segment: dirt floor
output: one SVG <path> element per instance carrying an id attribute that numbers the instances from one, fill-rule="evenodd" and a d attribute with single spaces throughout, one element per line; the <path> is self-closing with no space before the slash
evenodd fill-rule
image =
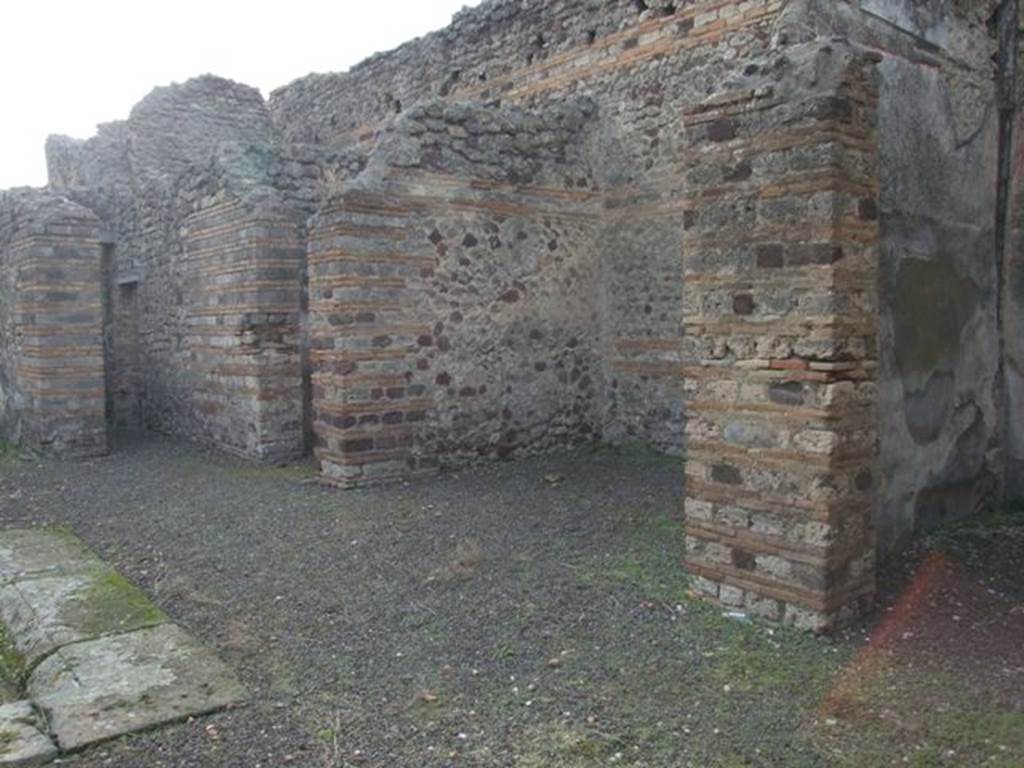
<path id="1" fill-rule="evenodd" d="M 1024 513 L 1014 510 L 931 536 L 885 572 L 883 605 L 866 626 L 833 640 L 724 618 L 718 610 L 689 600 L 681 567 L 681 472 L 677 461 L 636 451 L 587 451 L 508 464 L 383 489 L 343 492 L 319 486 L 310 465 L 263 469 L 162 438 L 124 438 L 112 456 L 64 465 L 0 454 L 0 527 L 68 525 L 121 571 L 149 591 L 170 616 L 220 653 L 252 691 L 252 702 L 240 709 L 119 740 L 63 760 L 63 765 L 154 767 L 516 766 L 520 768 L 810 766 L 1022 766 L 1024 758 Z"/>

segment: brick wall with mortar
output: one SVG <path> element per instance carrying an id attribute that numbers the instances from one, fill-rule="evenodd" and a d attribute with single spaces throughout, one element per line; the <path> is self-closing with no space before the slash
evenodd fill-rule
<path id="1" fill-rule="evenodd" d="M 681 107 L 699 100 L 769 46 L 773 24 L 785 3 L 774 0 L 680 3 L 596 3 L 576 0 L 552 3 L 487 2 L 457 15 L 451 27 L 371 59 L 345 74 L 309 76 L 273 93 L 268 106 L 284 137 L 328 146 L 373 145 L 395 118 L 395 112 L 428 96 L 442 96 L 451 101 L 477 100 L 494 106 L 515 104 L 542 114 L 583 93 L 598 104 L 600 136 L 595 139 L 594 189 L 604 194 L 607 212 L 595 242 L 600 255 L 603 357 L 609 361 L 603 381 L 601 432 L 606 442 L 646 442 L 671 452 L 682 452 L 682 391 L 678 370 L 680 358 L 682 264 L 677 252 L 683 226 L 674 207 L 677 180 L 666 167 L 684 148 L 678 117 Z"/>
<path id="2" fill-rule="evenodd" d="M 996 145 L 992 59 L 996 45 L 989 22 L 998 3 L 885 0 L 791 0 L 787 2 L 705 2 L 666 4 L 613 3 L 607 9 L 576 2 L 532 4 L 487 3 L 458 15 L 450 28 L 369 60 L 345 75 L 311 75 L 271 95 L 270 110 L 282 133 L 329 146 L 373 142 L 394 111 L 427 93 L 523 105 L 540 111 L 571 94 L 587 94 L 599 104 L 602 156 L 597 176 L 607 200 L 609 227 L 596 239 L 604 254 L 606 384 L 604 438 L 610 442 L 637 439 L 680 452 L 683 417 L 678 375 L 681 323 L 677 307 L 682 283 L 681 260 L 674 256 L 682 231 L 672 212 L 679 185 L 671 166 L 686 142 L 677 113 L 720 88 L 767 49 L 784 50 L 803 41 L 841 37 L 881 53 L 880 140 L 884 171 L 880 193 L 883 356 L 880 375 L 882 410 L 902 417 L 883 421 L 878 516 L 883 551 L 897 548 L 916 531 L 992 502 L 1002 436 L 997 389 L 998 348 L 993 305 L 995 279 L 991 251 Z M 957 311 L 925 324 L 935 329 L 931 355 L 918 354 L 914 313 L 952 302 Z M 937 303 L 924 295 L 929 289 L 946 298 Z"/>
<path id="3" fill-rule="evenodd" d="M 148 424 L 252 453 L 264 438 L 241 439 L 234 418 L 257 407 L 224 405 L 224 421 L 197 419 L 190 390 L 198 364 L 190 349 L 196 306 L 230 304 L 235 286 L 201 296 L 192 290 L 183 228 L 191 215 L 260 190 L 275 190 L 302 238 L 308 222 L 312 343 L 303 345 L 303 290 L 298 289 L 299 378 L 310 377 L 319 449 L 332 480 L 346 483 L 587 440 L 641 440 L 685 454 L 687 441 L 719 431 L 727 438 L 689 461 L 689 476 L 786 484 L 785 472 L 765 469 L 781 448 L 756 442 L 794 440 L 813 493 L 830 494 L 825 521 L 773 522 L 763 510 L 694 505 L 693 546 L 726 552 L 712 535 L 754 537 L 762 551 L 738 546 L 740 572 L 710 571 L 719 598 L 816 627 L 831 622 L 869 586 L 870 521 L 864 521 L 866 475 L 833 427 L 855 420 L 851 436 L 868 443 L 867 414 L 880 403 L 874 511 L 882 550 L 896 546 L 915 530 L 990 500 L 1002 447 L 991 235 L 995 159 L 990 17 L 995 0 L 699 0 L 671 3 L 489 0 L 457 15 L 451 27 L 370 59 L 346 74 L 308 76 L 274 93 L 266 106 L 252 90 L 211 77 L 156 91 L 123 123 L 110 124 L 88 143 L 55 138 L 48 147 L 52 183 L 98 213 L 115 239 L 115 274 L 140 271 L 143 418 Z M 878 201 L 857 203 L 865 228 L 878 216 L 880 305 L 860 347 L 835 360 L 835 344 L 872 302 L 846 268 L 861 256 L 840 225 L 853 193 L 869 186 L 867 144 L 856 167 L 853 134 L 828 122 L 870 115 L 868 100 L 848 97 L 857 79 L 829 81 L 835 61 L 849 55 L 843 40 L 879 53 Z M 482 104 L 499 120 L 515 119 L 499 162 L 488 161 L 460 122 L 430 115 L 455 142 L 440 145 L 414 105 L 434 99 Z M 745 407 L 760 400 L 755 379 L 790 377 L 767 395 L 770 408 L 801 405 L 820 439 L 762 424 L 731 428 L 704 407 L 716 397 Z M 810 120 L 797 107 L 827 95 L 827 83 L 835 87 L 820 118 L 821 152 L 743 149 L 744 142 L 775 119 Z M 523 141 L 567 99 L 586 96 L 595 109 L 579 130 L 578 156 L 550 158 Z M 811 201 L 807 219 L 791 218 L 786 240 L 750 243 L 746 226 L 791 215 L 801 193 Z M 825 186 L 763 193 L 771 181 L 801 169 Z M 557 308 L 557 326 L 588 328 L 578 341 L 532 323 Z M 519 172 L 536 161 L 560 177 L 529 185 Z M 706 368 L 731 369 L 738 388 L 706 385 Z M 764 273 L 751 279 L 736 269 L 758 244 Z M 232 341 L 203 364 L 230 368 L 241 349 Z M 868 339 L 876 331 L 882 340 L 874 390 Z M 557 302 L 553 286 L 565 280 L 585 301 Z M 546 260 L 532 250 L 553 232 L 559 245 Z M 924 324 L 914 314 L 946 304 L 954 310 Z M 815 269 L 826 278 L 824 293 L 800 283 Z M 806 552 L 798 530 L 823 534 Z M 738 96 L 759 79 L 769 95 Z M 774 362 L 795 359 L 807 381 Z M 536 263 L 535 284 L 522 280 L 523 265 Z M 724 515 L 716 534 L 700 514 Z M 738 449 L 748 454 L 744 467 L 729 464 Z M 832 480 L 856 470 L 854 487 Z M 490 293 L 504 281 L 512 284 L 495 302 Z M 807 229 L 821 215 L 832 229 Z M 772 333 L 749 335 L 763 321 Z"/>
<path id="4" fill-rule="evenodd" d="M 792 43 L 836 34 L 881 53 L 879 117 L 881 245 L 879 267 L 880 310 L 879 451 L 876 515 L 880 553 L 896 551 L 917 532 L 996 504 L 1005 440 L 1001 399 L 999 330 L 996 315 L 997 269 L 993 253 L 997 181 L 998 117 L 993 67 L 998 47 L 993 26 L 998 0 L 958 1 L 861 0 L 857 1 L 801 0 L 790 4 L 776 34 Z"/>
<path id="5" fill-rule="evenodd" d="M 200 440 L 256 459 L 275 460 L 301 453 L 305 444 L 303 320 L 304 224 L 321 200 L 323 186 L 362 170 L 364 162 L 359 151 L 331 151 L 294 145 L 282 149 L 257 90 L 207 75 L 180 85 L 157 89 L 134 109 L 127 121 L 102 126 L 97 136 L 85 142 L 52 136 L 46 147 L 52 187 L 99 212 L 113 246 L 107 280 L 108 394 L 115 423 L 147 427 Z"/>
<path id="6" fill-rule="evenodd" d="M 894 550 L 914 532 L 992 502 L 1001 441 L 997 375 L 999 329 L 994 327 L 992 236 L 995 142 L 991 59 L 995 45 L 989 21 L 997 3 L 909 3 L 896 0 L 793 1 L 786 3 L 677 3 L 671 14 L 653 6 L 632 21 L 625 6 L 606 34 L 585 32 L 578 19 L 558 18 L 567 5 L 547 4 L 543 9 L 490 4 L 461 15 L 451 29 L 369 61 L 348 75 L 311 77 L 273 95 L 270 108 L 282 130 L 313 130 L 309 139 L 326 143 L 374 141 L 385 112 L 431 80 L 443 96 L 520 103 L 539 110 L 570 94 L 585 93 L 599 104 L 604 156 L 598 174 L 612 222 L 597 240 L 602 251 L 605 379 L 603 434 L 607 441 L 637 437 L 677 451 L 685 415 L 679 393 L 685 341 L 679 309 L 691 275 L 682 273 L 688 214 L 680 204 L 690 182 L 699 185 L 708 167 L 679 171 L 688 136 L 678 125 L 677 113 L 751 69 L 766 50 L 786 51 L 804 41 L 846 39 L 880 53 L 879 201 L 862 203 L 865 215 L 879 216 L 882 306 L 878 309 L 882 342 L 878 388 L 867 380 L 845 394 L 863 422 L 875 397 L 881 399 L 880 459 L 874 479 L 875 520 L 863 518 L 867 475 L 849 492 L 854 514 L 841 533 L 829 531 L 817 551 L 827 575 L 791 603 L 792 620 L 819 626 L 833 621 L 871 589 L 872 523 L 882 532 L 882 551 Z M 727 226 L 744 215 L 725 194 L 718 208 L 719 224 Z M 351 98 L 375 89 L 389 97 L 360 111 L 352 109 Z M 722 172 L 741 184 L 756 172 L 741 160 Z M 913 313 L 952 305 L 954 312 L 923 324 Z M 919 334 L 938 334 L 936 355 L 917 354 L 930 341 Z M 772 615 L 786 610 L 777 600 L 766 600 L 757 609 Z M 784 303 L 791 289 L 782 286 L 768 302 Z M 420 62 L 415 76 L 402 66 L 405 56 Z M 522 34 L 525 19 L 536 21 L 539 34 Z M 869 446 L 873 425 L 856 433 Z M 817 76 L 813 68 L 803 75 L 811 88 Z M 828 401 L 828 415 L 846 406 Z M 733 587 L 728 600 L 747 599 Z M 866 372 L 873 362 L 865 346 Z"/>
<path id="7" fill-rule="evenodd" d="M 821 630 L 859 612 L 874 590 L 874 531 L 872 512 L 877 354 L 877 166 L 875 58 L 834 42 L 791 48 L 782 79 L 753 79 L 746 87 L 718 95 L 686 111 L 693 144 L 688 205 L 690 225 L 684 238 L 687 444 L 686 474 L 687 564 L 697 588 L 723 602 L 777 620 Z M 815 72 L 814 87 L 796 83 Z"/>
<path id="8" fill-rule="evenodd" d="M 61 198 L 37 191 L 24 189 L 0 194 L 0 436 L 31 449 L 75 456 L 91 456 L 106 452 L 102 335 L 100 222 L 92 212 Z"/>
<path id="9" fill-rule="evenodd" d="M 293 211 L 270 193 L 237 198 L 221 195 L 185 218 L 181 229 L 184 323 L 182 373 L 189 378 L 186 413 L 193 423 L 188 429 L 227 451 L 263 460 L 280 460 L 300 452 L 303 442 L 303 411 L 301 297 L 305 242 Z"/>

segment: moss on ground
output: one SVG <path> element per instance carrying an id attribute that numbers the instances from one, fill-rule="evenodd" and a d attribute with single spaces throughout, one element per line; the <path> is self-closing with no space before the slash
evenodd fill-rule
<path id="1" fill-rule="evenodd" d="M 15 648 L 11 638 L 5 627 L 0 623 L 0 704 L 17 699 L 20 688 L 20 684 L 24 666 L 22 657 Z"/>
<path id="2" fill-rule="evenodd" d="M 826 708 L 838 688 L 847 686 L 851 668 L 859 675 L 859 644 L 854 636 L 827 639 L 788 628 L 727 619 L 720 608 L 688 599 L 678 560 L 683 524 L 673 516 L 635 513 L 631 518 L 630 546 L 620 553 L 605 555 L 580 572 L 583 583 L 624 590 L 667 611 L 676 605 L 679 642 L 674 653 L 670 642 L 651 673 L 637 667 L 637 650 L 609 642 L 602 667 L 622 670 L 614 692 L 617 714 L 627 725 L 612 741 L 618 748 L 612 754 L 580 762 L 572 755 L 573 729 L 537 743 L 522 766 L 631 765 L 698 765 L 716 768 L 753 765 L 846 767 L 897 764 L 928 768 L 951 765 L 1019 766 L 1024 752 L 1024 713 L 973 692 L 960 673 L 925 672 L 927 660 L 917 657 L 895 658 L 884 674 L 870 668 L 836 718 Z M 955 525 L 936 533 L 935 541 L 969 555 L 972 562 L 991 565 L 992 544 L 1006 547 L 1006 530 L 1019 530 L 1024 520 L 1021 508 L 1014 506 L 999 513 Z M 662 719 L 647 722 L 627 716 L 631 712 L 656 712 Z M 694 660 L 679 659 L 688 642 L 697 651 Z M 680 750 L 680 743 L 688 739 L 702 743 L 695 749 Z M 680 762 L 702 752 L 695 762 Z M 630 752 L 633 745 L 643 745 L 639 752 Z M 634 632 L 637 642 L 643 642 L 643 634 Z"/>
<path id="3" fill-rule="evenodd" d="M 15 446 L 3 438 L 0 438 L 0 466 L 12 463 L 16 461 L 18 456 L 18 452 Z"/>
<path id="4" fill-rule="evenodd" d="M 74 604 L 73 610 L 77 613 L 78 624 L 85 633 L 96 636 L 112 632 L 158 625 L 166 621 L 167 617 L 150 599 L 144 591 L 113 570 L 101 572 L 90 580 L 89 584 Z"/>
<path id="5" fill-rule="evenodd" d="M 613 582 L 639 590 L 650 600 L 674 605 L 683 600 L 688 588 L 688 579 L 681 565 L 683 530 L 681 518 L 649 509 L 638 509 L 625 512 L 622 524 L 626 529 L 627 546 L 620 551 L 606 553 L 598 559 L 585 563 L 579 572 L 579 578 L 585 583 L 592 585 Z"/>
<path id="6" fill-rule="evenodd" d="M 605 457 L 620 461 L 624 461 L 636 467 L 663 467 L 678 466 L 681 472 L 682 457 L 667 454 L 654 450 L 649 444 L 638 442 L 628 442 L 617 445 L 603 445 L 595 448 L 593 452 L 598 458 Z"/>
<path id="7" fill-rule="evenodd" d="M 864 765 L 886 765 L 896 762 L 916 768 L 938 768 L 951 765 L 990 766 L 997 768 L 1018 768 L 1024 753 L 1024 712 L 1010 708 L 972 690 L 958 674 L 934 669 L 925 664 L 920 666 L 883 660 L 880 665 L 858 676 L 852 688 L 845 691 L 840 716 L 812 735 L 837 768 L 857 768 Z"/>
<path id="8" fill-rule="evenodd" d="M 223 468 L 233 460 L 198 460 L 191 449 L 153 445 L 75 476 L 56 514 L 97 539 L 117 535 L 117 546 L 140 554 L 159 544 L 163 569 L 209 585 L 217 600 L 177 599 L 167 604 L 208 637 L 223 637 L 219 650 L 241 669 L 257 694 L 252 706 L 217 721 L 219 745 L 200 725 L 110 745 L 74 758 L 84 766 L 219 763 L 229 751 L 235 762 L 284 764 L 568 768 L 850 768 L 866 766 L 1024 766 L 1023 725 L 1017 678 L 991 672 L 998 655 L 985 647 L 974 653 L 974 669 L 934 637 L 956 634 L 936 620 L 931 637 L 914 625 L 900 627 L 865 666 L 872 628 L 831 639 L 725 617 L 720 608 L 687 599 L 679 461 L 626 447 L 568 457 L 548 456 L 409 485 L 342 494 L 295 481 L 289 470 Z M 973 523 L 941 537 L 971 553 L 983 591 L 997 567 L 1020 583 L 1018 546 L 1004 528 Z M 57 480 L 40 468 L 25 466 L 25 492 L 57 487 Z M 141 478 L 139 491 L 157 504 L 116 492 L 128 469 Z M 933 617 L 951 606 L 942 594 L 922 602 Z M 155 568 L 148 560 L 128 572 L 141 580 Z M 133 526 L 110 526 L 114 514 L 132 518 Z M 900 639 L 905 629 L 917 631 L 918 643 Z M 919 564 L 901 557 L 912 580 Z M 894 601 L 902 592 L 898 583 L 886 593 Z"/>
<path id="9" fill-rule="evenodd" d="M 516 763 L 517 768 L 585 768 L 589 766 L 615 764 L 623 761 L 629 746 L 613 735 L 606 734 L 595 728 L 587 728 L 562 722 L 555 722 L 535 727 L 523 734 L 523 742 L 526 748 L 519 756 Z"/>

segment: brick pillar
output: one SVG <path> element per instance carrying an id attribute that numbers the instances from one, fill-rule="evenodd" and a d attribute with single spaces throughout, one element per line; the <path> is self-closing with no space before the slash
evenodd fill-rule
<path id="1" fill-rule="evenodd" d="M 814 66 L 817 77 L 725 94 L 687 111 L 684 120 L 691 139 L 689 204 L 685 215 L 684 264 L 686 437 L 686 565 L 700 594 L 765 618 L 823 631 L 864 609 L 874 593 L 873 466 L 876 453 L 875 415 L 877 352 L 877 148 L 874 129 L 877 97 L 872 60 L 841 47 L 819 46 L 819 50 L 791 54 L 798 76 Z"/>
<path id="2" fill-rule="evenodd" d="M 192 410 L 196 415 L 198 437 L 243 457 L 272 461 L 295 456 L 303 450 L 303 411 L 300 314 L 301 308 L 301 278 L 305 249 L 301 232 L 288 208 L 271 200 L 230 199 L 190 215 L 183 230 L 184 272 L 187 291 L 187 370 L 191 383 Z"/>
<path id="3" fill-rule="evenodd" d="M 434 403 L 427 385 L 432 375 L 417 365 L 422 349 L 418 341 L 433 331 L 433 317 L 425 302 L 428 281 L 437 262 L 434 243 L 418 236 L 424 226 L 422 206 L 413 205 L 404 186 L 389 186 L 379 194 L 354 189 L 340 196 L 312 218 L 308 243 L 308 260 L 315 447 L 325 481 L 347 487 L 437 472 L 437 461 L 423 445 L 423 426 Z"/>
<path id="4" fill-rule="evenodd" d="M 18 442 L 33 449 L 70 456 L 91 456 L 106 452 L 104 365 L 102 339 L 101 252 L 98 221 L 93 212 L 69 202 L 40 194 L 29 224 L 17 235 L 8 250 L 14 281 L 13 317 L 11 343 L 15 407 L 19 412 Z"/>

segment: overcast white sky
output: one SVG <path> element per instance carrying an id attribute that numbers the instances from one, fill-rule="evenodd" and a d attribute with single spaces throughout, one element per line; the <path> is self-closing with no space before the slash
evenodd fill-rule
<path id="1" fill-rule="evenodd" d="M 259 0 L 178 0 L 157 3 L 147 0 L 8 0 L 3 3 L 0 32 L 0 189 L 23 185 L 39 186 L 46 183 L 44 145 L 47 134 L 60 133 L 82 138 L 93 135 L 97 123 L 126 118 L 132 106 L 153 88 L 209 72 L 256 86 L 267 96 L 271 90 L 307 73 L 344 70 L 372 54 L 447 25 L 454 13 L 465 5 L 477 5 L 479 0 L 293 0 L 271 3 Z"/>

